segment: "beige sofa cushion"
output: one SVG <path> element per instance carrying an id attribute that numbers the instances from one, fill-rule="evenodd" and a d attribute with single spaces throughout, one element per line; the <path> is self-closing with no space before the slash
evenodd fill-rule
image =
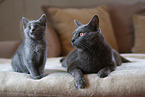
<path id="1" fill-rule="evenodd" d="M 82 89 L 76 89 L 74 86 L 74 78 L 68 73 L 67 73 L 65 68 L 63 68 L 59 62 L 60 58 L 48 58 L 46 64 L 45 68 L 45 72 L 47 76 L 39 80 L 36 80 L 32 79 L 30 75 L 28 74 L 13 72 L 11 66 L 11 60 L 9 59 L 0 59 L 0 96 L 3 97 L 12 97 L 10 96 L 17 97 L 23 97 L 21 96 L 28 97 L 33 97 L 31 96 L 38 97 L 68 97 L 144 97 L 145 95 L 145 59 L 145 55 L 143 54 L 132 54 L 128 55 L 125 55 L 128 59 L 132 61 L 132 63 L 124 63 L 120 66 L 117 67 L 115 71 L 111 72 L 108 77 L 104 78 L 101 78 L 97 77 L 97 74 L 88 74 L 84 75 L 84 76 L 86 80 L 86 88 Z"/>
<path id="2" fill-rule="evenodd" d="M 71 43 L 72 33 L 75 29 L 74 20 L 75 19 L 79 21 L 84 24 L 88 23 L 91 19 L 93 16 L 93 15 L 97 14 L 99 16 L 100 20 L 100 27 L 105 37 L 107 42 L 115 49 L 118 50 L 118 47 L 116 42 L 116 38 L 115 38 L 112 26 L 110 19 L 109 13 L 108 12 L 106 6 L 99 6 L 101 7 L 87 8 L 80 8 L 82 9 L 76 8 L 47 8 L 47 11 L 45 11 L 49 19 L 50 17 L 52 22 L 52 23 L 58 34 L 60 38 L 62 49 L 62 55 L 66 55 L 75 47 L 72 47 Z"/>
<path id="3" fill-rule="evenodd" d="M 47 57 L 56 57 L 60 56 L 61 52 L 61 49 L 60 42 L 55 30 L 53 29 L 49 23 L 47 23 L 46 34 L 47 46 L 48 44 L 47 49 Z"/>
<path id="4" fill-rule="evenodd" d="M 119 52 L 131 52 L 132 49 L 134 45 L 134 35 L 133 22 L 132 18 L 134 14 L 138 13 L 145 10 L 145 1 L 141 0 L 143 1 L 138 1 L 136 0 L 136 2 L 128 2 L 110 3 L 106 6 L 108 6 L 108 10 L 110 14 L 111 19 L 114 31 L 118 45 L 119 49 Z"/>
<path id="5" fill-rule="evenodd" d="M 134 15 L 133 19 L 134 21 L 135 35 L 135 39 L 134 52 L 139 53 L 145 53 L 145 15 Z"/>

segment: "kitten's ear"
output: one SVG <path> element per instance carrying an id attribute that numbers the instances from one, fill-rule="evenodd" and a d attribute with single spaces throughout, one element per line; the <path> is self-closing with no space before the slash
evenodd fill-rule
<path id="1" fill-rule="evenodd" d="M 24 17 L 22 17 L 22 19 L 23 27 L 26 28 L 27 27 L 27 23 L 30 21 Z"/>
<path id="2" fill-rule="evenodd" d="M 96 15 L 94 15 L 90 22 L 88 24 L 89 27 L 94 28 L 92 29 L 96 31 L 99 27 L 99 17 Z"/>
<path id="3" fill-rule="evenodd" d="M 77 28 L 82 25 L 79 21 L 75 20 L 74 21 L 76 28 Z"/>
<path id="4" fill-rule="evenodd" d="M 46 24 L 46 15 L 44 13 L 39 19 L 40 22 Z"/>

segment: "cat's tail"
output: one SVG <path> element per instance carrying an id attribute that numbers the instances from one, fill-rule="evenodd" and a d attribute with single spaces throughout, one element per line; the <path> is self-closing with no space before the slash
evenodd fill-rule
<path id="1" fill-rule="evenodd" d="M 60 64 L 61 63 L 63 62 L 65 58 L 63 56 L 60 60 Z"/>
<path id="2" fill-rule="evenodd" d="M 66 57 L 62 57 L 60 60 L 60 62 L 62 66 L 63 67 L 67 68 L 67 66 L 65 58 Z"/>
<path id="3" fill-rule="evenodd" d="M 132 62 L 130 61 L 124 57 L 120 56 L 123 63 L 125 63 Z"/>

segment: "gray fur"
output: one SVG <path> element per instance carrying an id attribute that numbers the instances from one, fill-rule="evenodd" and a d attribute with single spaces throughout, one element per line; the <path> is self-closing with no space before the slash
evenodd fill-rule
<path id="1" fill-rule="evenodd" d="M 25 39 L 20 46 L 16 52 L 12 59 L 12 69 L 16 72 L 26 73 L 31 75 L 33 79 L 39 79 L 45 76 L 44 72 L 45 62 L 46 64 L 47 52 L 47 45 L 45 37 L 46 21 L 46 15 L 42 15 L 40 18 L 40 19 L 32 21 L 27 20 L 25 17 L 22 18 L 23 26 L 25 37 Z"/>
<path id="2" fill-rule="evenodd" d="M 72 44 L 76 49 L 69 53 L 67 57 L 66 57 L 61 60 L 63 68 L 64 67 L 66 67 L 68 72 L 74 77 L 75 85 L 78 88 L 85 88 L 85 79 L 83 75 L 84 74 L 94 73 L 98 73 L 98 76 L 102 78 L 107 77 L 111 72 L 115 70 L 116 66 L 118 66 L 122 64 L 122 62 L 129 62 L 128 60 L 124 58 L 120 56 L 118 52 L 113 49 L 112 48 L 105 40 L 105 39 L 99 27 L 99 19 L 97 15 L 95 15 L 89 23 L 85 25 L 82 25 L 75 20 L 76 27 L 77 27 L 73 33 L 74 37 L 72 39 Z M 82 31 L 84 35 L 80 36 L 80 34 Z M 123 60 L 121 59 L 123 58 Z"/>
<path id="3" fill-rule="evenodd" d="M 79 21 L 75 20 L 74 21 L 76 28 L 77 28 L 82 25 Z"/>

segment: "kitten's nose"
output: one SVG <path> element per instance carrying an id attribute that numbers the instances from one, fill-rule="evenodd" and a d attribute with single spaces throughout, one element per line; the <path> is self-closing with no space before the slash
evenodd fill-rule
<path id="1" fill-rule="evenodd" d="M 72 39 L 72 43 L 76 40 Z"/>
<path id="2" fill-rule="evenodd" d="M 32 31 L 35 31 L 35 29 L 32 29 Z"/>

